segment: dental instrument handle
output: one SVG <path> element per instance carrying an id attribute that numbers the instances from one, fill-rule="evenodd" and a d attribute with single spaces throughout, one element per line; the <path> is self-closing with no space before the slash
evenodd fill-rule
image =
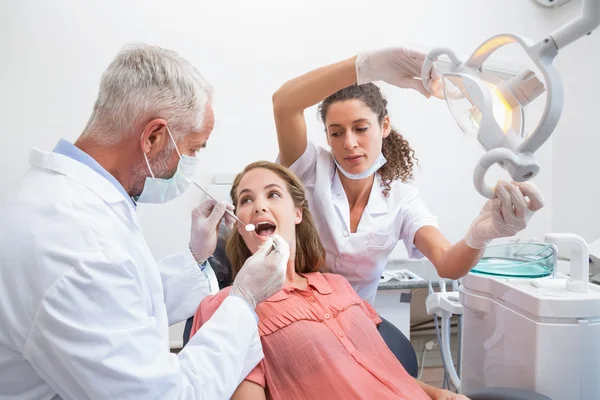
<path id="1" fill-rule="evenodd" d="M 227 209 L 226 208 L 226 213 L 227 213 L 239 223 L 244 226 L 247 231 L 254 231 L 256 227 L 252 224 L 246 224 L 241 221 L 231 210 Z M 207 196 L 216 201 L 219 201 L 201 186 L 193 180 L 191 182 L 205 193 Z"/>

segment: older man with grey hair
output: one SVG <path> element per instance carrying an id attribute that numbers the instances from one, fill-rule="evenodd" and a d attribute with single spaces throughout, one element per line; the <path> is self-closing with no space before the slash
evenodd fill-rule
<path id="1" fill-rule="evenodd" d="M 232 228 L 234 221 L 226 211 L 231 205 L 207 200 L 193 211 L 189 249 L 156 262 L 142 234 L 136 214 L 137 203 L 164 203 L 184 193 L 196 172 L 197 152 L 205 146 L 214 124 L 210 87 L 195 68 L 174 52 L 146 45 L 131 45 L 118 54 L 102 76 L 98 98 L 85 130 L 74 144 L 61 139 L 52 152 L 33 149 L 28 157 L 31 166 L 17 191 L 2 208 L 0 215 L 0 346 L 0 399 L 227 399 L 263 356 L 257 329 L 256 305 L 282 288 L 289 246 L 277 235 L 247 261 L 233 283 L 232 294 L 178 355 L 169 352 L 168 326 L 191 316 L 209 289 L 205 272 L 210 269 L 207 260 L 216 248 L 218 224 L 223 220 Z"/>

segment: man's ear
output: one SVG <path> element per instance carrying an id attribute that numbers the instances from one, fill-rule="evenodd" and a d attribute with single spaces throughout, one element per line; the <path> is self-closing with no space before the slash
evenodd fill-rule
<path id="1" fill-rule="evenodd" d="M 151 158 L 166 148 L 170 140 L 169 134 L 167 130 L 167 121 L 163 119 L 154 119 L 146 124 L 143 130 L 141 138 L 140 137 L 142 150 L 149 158 Z"/>

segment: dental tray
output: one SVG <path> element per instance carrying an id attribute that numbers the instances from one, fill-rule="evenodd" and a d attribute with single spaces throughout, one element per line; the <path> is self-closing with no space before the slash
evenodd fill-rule
<path id="1" fill-rule="evenodd" d="M 522 244 L 509 244 L 505 245 L 491 246 L 486 249 L 482 258 L 476 266 L 470 271 L 479 274 L 517 278 L 538 278 L 548 276 L 552 274 L 554 266 L 554 251 L 553 247 L 545 244 L 533 243 L 524 243 Z"/>
<path id="2" fill-rule="evenodd" d="M 398 270 L 387 270 L 383 272 L 380 278 L 380 283 L 384 283 L 389 281 L 393 279 L 401 282 L 405 282 L 419 280 L 424 280 L 421 277 L 406 269 L 402 269 Z"/>

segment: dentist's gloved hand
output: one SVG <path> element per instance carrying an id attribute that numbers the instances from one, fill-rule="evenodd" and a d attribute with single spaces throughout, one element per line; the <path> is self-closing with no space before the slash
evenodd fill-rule
<path id="1" fill-rule="evenodd" d="M 236 276 L 231 290 L 230 295 L 242 297 L 254 310 L 258 304 L 267 299 L 282 289 L 284 284 L 287 265 L 288 260 L 290 256 L 290 249 L 288 243 L 280 236 L 276 234 L 264 243 L 257 251 L 257 252 L 247 259 L 243 266 Z"/>
<path id="2" fill-rule="evenodd" d="M 513 236 L 525 228 L 532 215 L 544 206 L 544 198 L 533 183 L 529 182 L 520 183 L 516 182 L 511 183 L 500 180 L 497 184 L 495 190 L 496 197 L 486 202 L 479 215 L 471 225 L 464 239 L 468 246 L 475 249 L 484 249 L 492 239 Z"/>
<path id="3" fill-rule="evenodd" d="M 200 264 L 207 260 L 215 251 L 218 239 L 218 231 L 220 222 L 224 217 L 226 226 L 230 229 L 233 229 L 235 221 L 230 215 L 225 213 L 226 208 L 233 211 L 234 205 L 224 202 L 217 202 L 211 199 L 207 199 L 192 211 L 192 223 L 191 228 L 190 249 L 196 261 Z"/>
<path id="4" fill-rule="evenodd" d="M 357 84 L 363 84 L 380 80 L 398 87 L 415 89 L 428 98 L 432 95 L 425 88 L 421 80 L 421 70 L 426 54 L 420 51 L 406 47 L 394 47 L 362 52 L 357 55 L 356 64 Z M 432 69 L 432 79 L 429 86 L 434 88 L 439 86 L 439 75 Z"/>

